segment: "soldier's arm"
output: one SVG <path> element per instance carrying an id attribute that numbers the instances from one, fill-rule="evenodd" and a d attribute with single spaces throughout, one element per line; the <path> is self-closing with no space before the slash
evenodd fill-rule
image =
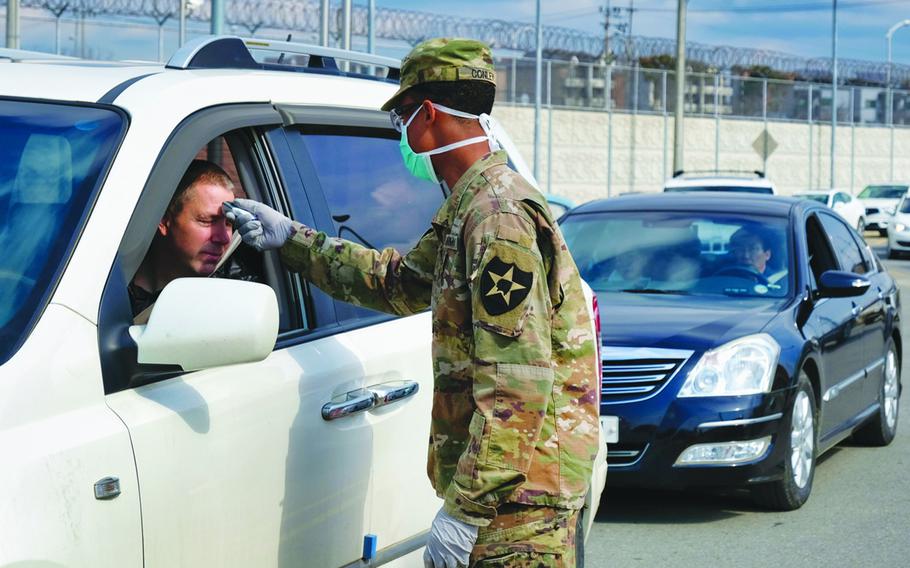
<path id="1" fill-rule="evenodd" d="M 467 446 L 459 460 L 454 478 L 445 495 L 445 508 L 453 516 L 471 524 L 485 525 L 495 516 L 497 508 L 512 491 L 526 479 L 533 453 L 541 438 L 545 415 L 555 411 L 551 403 L 554 378 L 551 357 L 550 300 L 543 260 L 537 246 L 535 229 L 524 217 L 510 213 L 497 213 L 480 222 L 465 239 L 472 303 L 474 341 L 473 394 L 476 410 L 469 427 L 470 435 Z"/>
<path id="2" fill-rule="evenodd" d="M 305 278 L 336 299 L 377 310 L 400 315 L 413 314 L 429 306 L 438 241 L 433 230 L 427 231 L 412 250 L 403 256 L 393 248 L 377 251 L 347 240 L 334 237 L 294 222 L 294 232 L 280 250 L 281 259 L 288 268 L 302 274 Z"/>

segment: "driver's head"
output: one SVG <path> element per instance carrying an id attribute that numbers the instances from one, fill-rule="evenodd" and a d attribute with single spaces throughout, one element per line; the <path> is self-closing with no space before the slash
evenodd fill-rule
<path id="1" fill-rule="evenodd" d="M 761 235 L 746 228 L 741 228 L 732 235 L 730 241 L 730 249 L 738 264 L 747 265 L 752 267 L 760 273 L 764 273 L 771 256 L 770 248 Z"/>
<path id="2" fill-rule="evenodd" d="M 172 264 L 165 270 L 175 276 L 207 276 L 213 272 L 218 261 L 229 245 L 232 235 L 232 227 L 223 214 L 222 203 L 234 199 L 233 184 L 227 173 L 214 163 L 203 160 L 194 160 L 182 178 L 168 207 L 157 228 L 156 242 L 159 249 L 158 260 Z"/>

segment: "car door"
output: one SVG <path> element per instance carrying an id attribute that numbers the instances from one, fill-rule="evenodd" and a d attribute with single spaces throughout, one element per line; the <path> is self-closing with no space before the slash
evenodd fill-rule
<path id="1" fill-rule="evenodd" d="M 872 282 L 870 290 L 879 301 L 874 309 L 870 310 L 867 323 L 869 327 L 864 346 L 868 363 L 864 391 L 864 399 L 870 405 L 875 403 L 878 399 L 883 378 L 885 352 L 889 337 L 889 310 L 893 310 L 896 302 L 897 289 L 892 278 L 876 260 L 871 249 L 860 236 L 854 233 L 853 235 L 862 255 L 865 271 L 864 275 Z"/>
<path id="2" fill-rule="evenodd" d="M 854 374 L 826 394 L 838 401 L 836 405 L 840 410 L 843 420 L 848 420 L 867 408 L 870 402 L 867 398 L 867 377 L 876 373 L 880 378 L 884 348 L 884 305 L 881 290 L 873 284 L 862 295 L 846 299 L 850 301 L 850 310 L 853 317 L 851 333 L 858 335 L 861 340 L 862 349 L 854 366 Z M 868 271 L 868 265 L 855 235 L 843 220 L 826 212 L 820 212 L 819 217 L 837 258 L 841 270 L 865 276 Z"/>
<path id="3" fill-rule="evenodd" d="M 397 549 L 419 548 L 440 504 L 425 473 L 433 388 L 430 346 L 432 333 L 429 312 L 398 318 L 335 300 L 334 307 L 340 331 L 337 337 L 357 353 L 363 367 L 359 381 L 379 393 L 414 387 L 417 393 L 388 407 L 364 412 L 373 434 L 373 452 L 370 530 L 378 539 L 379 552 L 388 554 L 388 546 L 395 544 Z M 287 128 L 285 134 L 317 221 L 317 229 L 377 249 L 393 247 L 404 255 L 431 226 L 430 222 L 445 198 L 440 186 L 416 179 L 406 171 L 400 156 L 399 136 L 389 127 L 387 113 L 368 112 L 346 119 L 329 109 L 318 110 L 282 109 L 295 117 L 295 126 Z M 291 195 L 291 206 L 297 208 L 295 195 Z M 331 125 L 334 113 L 338 116 L 337 124 Z"/>
<path id="4" fill-rule="evenodd" d="M 132 320 L 125 285 L 143 256 L 155 226 L 187 165 L 200 148 L 209 148 L 209 159 L 225 124 L 245 128 L 240 131 L 249 143 L 234 155 L 239 176 L 250 196 L 281 206 L 273 197 L 285 191 L 282 173 L 274 169 L 275 153 L 251 127 L 281 121 L 271 105 L 220 106 L 190 116 L 172 136 L 153 169 L 128 227 L 105 291 L 98 320 L 107 403 L 129 429 L 141 492 L 144 557 L 146 566 L 337 566 L 355 562 L 362 556 L 364 536 L 369 532 L 373 427 L 364 415 L 333 423 L 322 418 L 323 405 L 360 389 L 364 372 L 354 340 L 336 337 L 332 308 L 300 292 L 297 279 L 282 271 L 275 252 L 264 255 L 264 281 L 274 289 L 281 314 L 280 333 L 274 351 L 262 362 L 213 368 L 189 373 L 137 363 L 135 348 L 123 333 Z M 301 200 L 295 213 L 302 222 L 313 223 L 307 204 Z M 225 317 L 230 317 L 230 305 L 225 305 Z"/>
<path id="5" fill-rule="evenodd" d="M 821 374 L 820 381 L 819 431 L 821 440 L 838 428 L 848 413 L 843 404 L 844 399 L 837 396 L 838 389 L 854 383 L 863 377 L 863 349 L 861 335 L 855 324 L 856 316 L 852 313 L 853 307 L 851 298 L 817 298 L 806 324 L 807 334 L 816 341 L 820 357 Z M 812 286 L 817 297 L 817 283 L 824 271 L 841 269 L 837 257 L 821 223 L 820 211 L 807 217 L 805 226 L 808 257 L 813 281 Z"/>

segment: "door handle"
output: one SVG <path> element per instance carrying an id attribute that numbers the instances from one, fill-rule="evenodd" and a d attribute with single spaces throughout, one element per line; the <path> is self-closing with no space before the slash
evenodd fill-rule
<path id="1" fill-rule="evenodd" d="M 853 305 L 851 312 L 853 316 L 854 317 L 858 317 L 862 311 L 861 307 L 857 305 Z"/>
<path id="2" fill-rule="evenodd" d="M 326 403 L 322 408 L 321 413 L 324 420 L 329 421 L 359 413 L 370 409 L 375 406 L 375 396 L 372 391 L 365 389 L 358 389 L 347 393 L 346 392 L 344 401 Z"/>
<path id="3" fill-rule="evenodd" d="M 417 393 L 419 389 L 419 384 L 415 381 L 401 381 L 394 383 L 388 383 L 370 386 L 368 390 L 372 392 L 374 396 L 374 405 L 377 407 L 386 405 L 402 399 L 410 397 Z"/>

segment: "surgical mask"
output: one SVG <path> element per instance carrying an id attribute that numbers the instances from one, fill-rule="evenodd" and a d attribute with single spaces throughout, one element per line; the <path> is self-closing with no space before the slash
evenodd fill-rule
<path id="1" fill-rule="evenodd" d="M 491 150 L 498 149 L 498 145 L 490 135 L 489 122 L 482 119 L 489 116 L 484 114 L 479 116 L 463 112 L 433 103 L 435 110 L 457 117 L 479 120 L 486 135 L 474 137 L 421 153 L 416 153 L 409 144 L 407 136 L 408 128 L 420 111 L 420 106 L 401 129 L 400 151 L 406 167 L 410 173 L 419 179 L 423 179 L 438 184 L 440 181 L 432 163 L 431 156 L 441 154 L 462 147 L 483 142 L 488 142 Z"/>

